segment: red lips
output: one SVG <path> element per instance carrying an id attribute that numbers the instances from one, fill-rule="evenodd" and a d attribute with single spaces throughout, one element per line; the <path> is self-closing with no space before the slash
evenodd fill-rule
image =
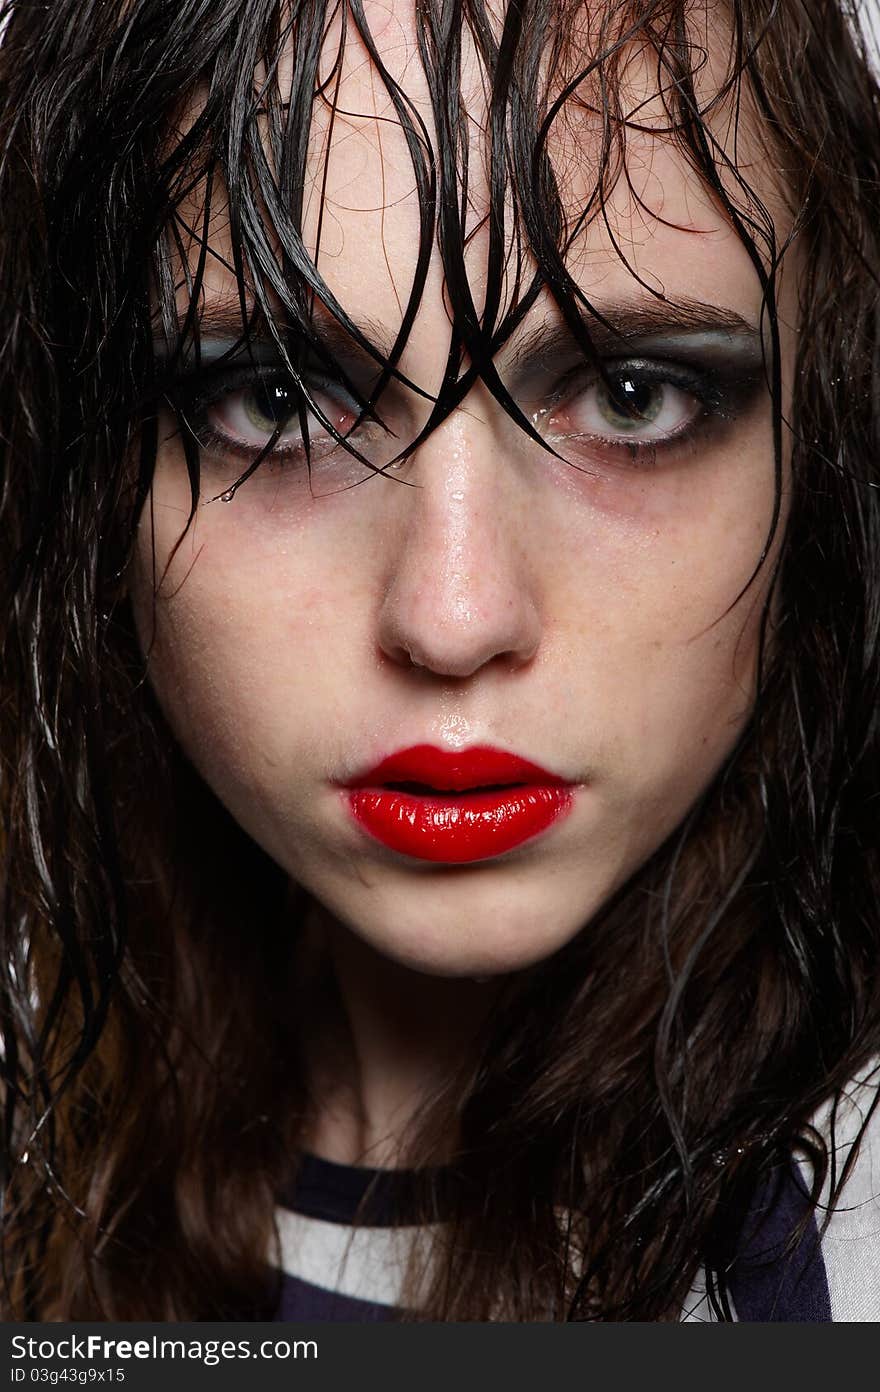
<path id="1" fill-rule="evenodd" d="M 351 811 L 364 831 L 394 851 L 423 860 L 459 864 L 495 857 L 542 833 L 572 808 L 573 785 L 535 764 L 503 751 L 485 747 L 449 752 L 426 744 L 395 752 L 349 785 L 346 794 Z"/>

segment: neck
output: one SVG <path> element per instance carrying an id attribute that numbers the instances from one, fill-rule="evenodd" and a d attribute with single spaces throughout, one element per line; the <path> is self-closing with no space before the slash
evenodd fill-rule
<path id="1" fill-rule="evenodd" d="M 446 1089 L 472 1056 L 475 1041 L 501 986 L 500 977 L 482 981 L 425 975 L 384 957 L 316 905 L 307 919 L 307 939 L 315 955 L 317 985 L 305 1015 L 305 1058 L 312 1108 L 305 1136 L 306 1149 L 340 1163 L 390 1168 L 406 1162 L 406 1148 L 416 1130 L 417 1119 L 432 1103 L 440 1105 Z M 444 1152 L 429 1157 L 434 1164 L 447 1159 L 456 1138 L 446 1128 Z"/>

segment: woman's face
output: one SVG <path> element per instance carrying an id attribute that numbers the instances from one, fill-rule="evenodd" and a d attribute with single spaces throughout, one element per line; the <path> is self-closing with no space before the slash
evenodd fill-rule
<path id="1" fill-rule="evenodd" d="M 220 395 L 192 406 L 191 423 L 203 441 L 201 498 L 192 527 L 172 559 L 191 501 L 182 450 L 169 422 L 140 531 L 131 589 L 143 648 L 153 634 L 153 551 L 160 583 L 148 672 L 181 746 L 242 827 L 335 917 L 382 954 L 427 973 L 485 975 L 525 967 L 564 945 L 676 826 L 734 745 L 752 704 L 759 625 L 770 566 L 740 598 L 763 550 L 774 507 L 771 412 L 761 370 L 761 290 L 750 260 L 719 209 L 670 143 L 646 134 L 630 137 L 626 182 L 573 245 L 568 265 L 591 304 L 626 333 L 605 352 L 618 365 L 613 395 L 582 365 L 549 296 L 541 297 L 495 359 L 505 385 L 561 459 L 530 439 L 479 384 L 402 465 L 377 474 L 330 440 L 313 416 L 311 479 L 302 458 L 299 417 L 283 382 L 246 383 L 237 366 Z M 316 119 L 304 230 L 315 251 L 326 157 L 319 267 L 330 289 L 375 344 L 393 344 L 415 270 L 419 206 L 407 147 L 372 68 L 350 44 L 334 126 Z M 426 290 L 398 366 L 425 394 L 392 382 L 379 402 L 384 425 L 361 423 L 351 440 L 372 464 L 387 464 L 422 426 L 446 365 L 450 327 L 436 247 Z M 428 121 L 429 104 L 406 13 L 367 10 L 386 62 Z M 571 122 L 553 150 L 572 216 L 592 192 L 597 135 Z M 238 290 L 223 264 L 228 242 L 220 209 L 212 224 L 203 333 L 223 339 Z M 318 404 L 343 432 L 356 416 L 346 389 L 317 367 L 309 376 Z M 227 501 L 222 500 L 276 421 L 284 425 L 277 452 Z M 485 289 L 486 234 L 479 230 L 468 244 L 467 265 L 478 309 Z M 332 345 L 355 381 L 367 385 L 375 367 L 335 337 Z M 470 753 L 488 748 L 525 759 L 544 773 L 509 769 Z M 783 287 L 783 372 L 792 358 L 790 292 Z M 473 158 L 470 225 L 477 228 L 486 204 Z M 391 754 L 425 746 L 440 752 L 377 769 Z M 466 792 L 468 785 L 531 783 L 524 791 Z M 774 194 L 754 165 L 747 176 L 771 208 Z M 464 71 L 473 115 L 480 80 Z M 433 784 L 396 795 L 388 782 Z"/>

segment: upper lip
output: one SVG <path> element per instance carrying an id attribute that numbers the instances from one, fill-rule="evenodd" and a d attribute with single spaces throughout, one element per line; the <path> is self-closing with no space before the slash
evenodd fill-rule
<path id="1" fill-rule="evenodd" d="M 468 749 L 448 751 L 430 745 L 422 744 L 397 751 L 384 758 L 376 765 L 350 781 L 346 786 L 353 789 L 358 788 L 384 786 L 394 783 L 413 783 L 443 791 L 460 791 L 478 788 L 512 785 L 566 786 L 570 781 L 551 773 L 535 763 L 505 751 L 488 746 L 479 746 Z"/>

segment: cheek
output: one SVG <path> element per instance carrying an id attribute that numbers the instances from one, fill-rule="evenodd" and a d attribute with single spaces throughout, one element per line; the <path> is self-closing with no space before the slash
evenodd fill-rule
<path id="1" fill-rule="evenodd" d="M 597 771 L 597 786 L 622 846 L 633 844 L 650 850 L 671 831 L 711 779 L 735 744 L 751 712 L 754 696 L 758 626 L 738 613 L 716 630 L 689 641 L 674 624 L 639 641 L 607 643 L 602 662 L 592 667 L 588 685 L 577 683 L 581 700 L 587 689 L 587 743 Z M 565 717 L 573 722 L 576 718 L 574 708 Z"/>
<path id="2" fill-rule="evenodd" d="M 613 500 L 601 483 L 575 478 L 568 487 L 578 503 L 559 524 L 569 529 L 561 555 L 578 556 L 581 564 L 564 568 L 555 637 L 572 674 L 565 702 L 555 713 L 562 723 L 593 722 L 588 737 L 598 765 L 612 773 L 607 786 L 620 814 L 639 817 L 650 803 L 664 823 L 683 814 L 734 745 L 753 704 L 762 615 L 775 554 L 772 550 L 757 578 L 751 580 L 767 539 L 774 498 L 772 463 L 764 441 L 743 460 L 724 458 L 715 468 L 615 482 Z M 786 521 L 784 505 L 777 537 L 781 538 Z"/>
<path id="3" fill-rule="evenodd" d="M 227 508 L 202 511 L 163 574 L 180 532 L 175 486 L 157 479 L 155 517 L 157 573 L 163 579 L 153 605 L 150 519 L 142 521 L 130 582 L 133 610 L 142 650 L 149 653 L 149 676 L 173 733 L 204 777 L 224 798 L 231 787 L 261 790 L 291 746 L 307 750 L 315 746 L 321 725 L 334 717 L 346 684 L 341 675 L 354 647 L 350 604 L 361 602 L 349 583 L 349 608 L 339 600 L 346 592 L 344 575 L 320 562 L 332 549 L 329 537 L 289 528 L 257 535 L 259 517 L 249 516 L 244 497 Z M 288 757 L 286 777 L 296 773 Z"/>

